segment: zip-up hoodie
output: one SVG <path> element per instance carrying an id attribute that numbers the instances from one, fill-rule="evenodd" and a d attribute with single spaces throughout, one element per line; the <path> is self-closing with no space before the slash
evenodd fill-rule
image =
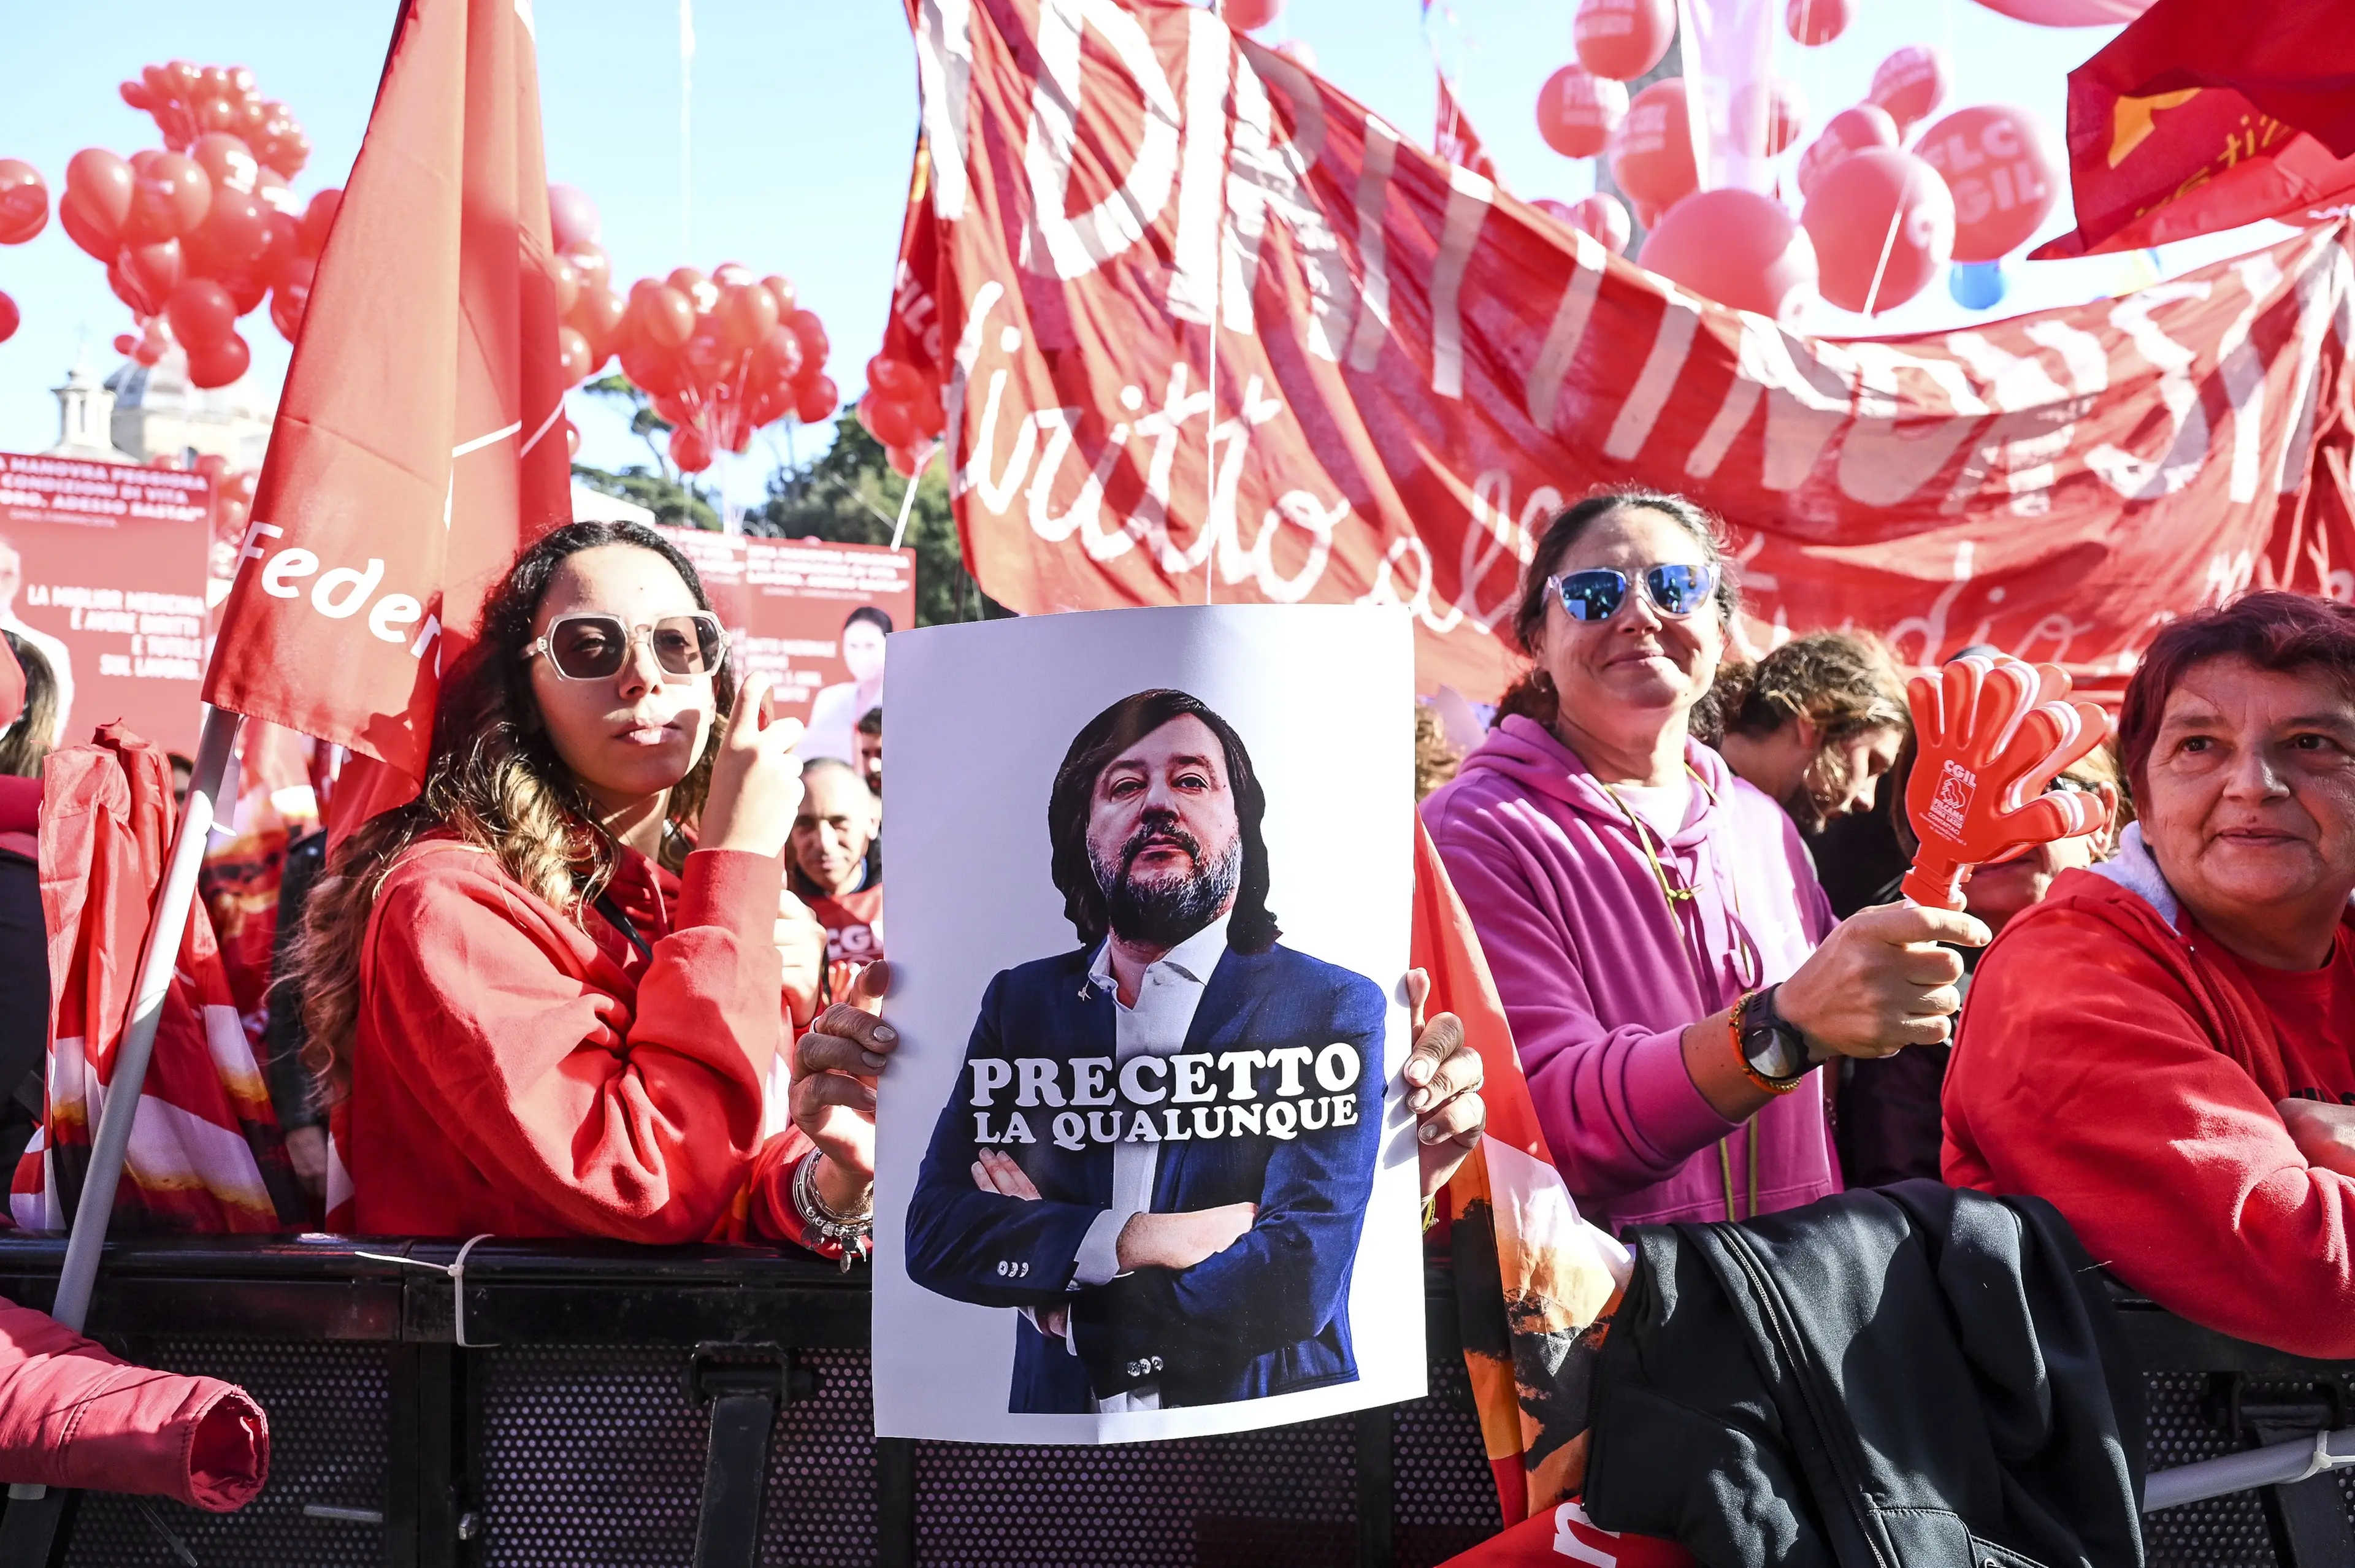
<path id="1" fill-rule="evenodd" d="M 2209 1328 L 2306 1357 L 2355 1357 L 2355 1179 L 2307 1164 L 2275 1107 L 2300 1093 L 2335 1099 L 2297 1040 L 2285 1040 L 2243 973 L 2182 909 L 2134 824 L 2111 861 L 2061 875 L 2044 901 L 2012 920 L 1977 967 L 1943 1093 L 1945 1179 L 1954 1186 L 2046 1197 L 2073 1225 L 2093 1258 L 2165 1308 Z"/>
<path id="2" fill-rule="evenodd" d="M 1669 905 L 1625 811 L 1546 727 L 1518 716 L 1506 719 L 1423 808 L 1425 822 L 1474 924 L 1501 996 L 1550 1149 L 1585 1216 L 1614 1227 L 1677 1220 L 1749 1217 L 1751 1139 L 1757 1137 L 1757 1211 L 1793 1208 L 1840 1189 L 1817 1076 L 1737 1126 L 1708 1106 L 1683 1063 L 1680 1038 L 1685 1028 L 1731 1004 L 1747 988 L 1787 977 L 1835 922 L 1794 824 L 1773 800 L 1737 777 L 1712 749 L 1689 741 L 1687 758 L 1702 784 L 1685 826 L 1655 849 L 1673 883 L 1696 894 Z M 1724 1189 L 1730 1165 L 1737 1212 L 1728 1216 Z"/>

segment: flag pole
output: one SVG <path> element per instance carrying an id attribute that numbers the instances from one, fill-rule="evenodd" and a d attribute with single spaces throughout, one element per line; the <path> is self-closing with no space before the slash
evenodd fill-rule
<path id="1" fill-rule="evenodd" d="M 50 1315 L 77 1333 L 83 1328 L 161 1014 L 187 926 L 206 845 L 217 816 L 217 796 L 230 763 L 240 723 L 240 715 L 208 706 L 185 809 L 180 816 L 140 957 L 131 1019 L 115 1054 Z"/>

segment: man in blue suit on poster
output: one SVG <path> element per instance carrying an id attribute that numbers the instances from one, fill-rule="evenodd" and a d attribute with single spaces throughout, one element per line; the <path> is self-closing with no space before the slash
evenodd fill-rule
<path id="1" fill-rule="evenodd" d="M 1385 997 L 1369 978 L 1277 944 L 1262 827 L 1265 796 L 1239 735 L 1191 695 L 1163 688 L 1133 694 L 1097 715 L 1073 741 L 1050 793 L 1052 875 L 1081 942 L 1076 951 L 1000 972 L 987 988 L 952 1100 L 937 1123 L 907 1215 L 908 1270 L 915 1282 L 946 1297 L 1020 1310 L 1010 1411 L 1079 1414 L 1218 1403 L 1356 1381 L 1348 1309 L 1349 1284 L 1376 1164 L 1383 1106 Z"/>

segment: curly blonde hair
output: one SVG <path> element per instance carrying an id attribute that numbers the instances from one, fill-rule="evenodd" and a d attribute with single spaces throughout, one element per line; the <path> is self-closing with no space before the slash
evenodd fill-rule
<path id="1" fill-rule="evenodd" d="M 662 536 L 636 523 L 576 522 L 553 530 L 526 549 L 485 603 L 481 635 L 443 688 L 426 777 L 417 799 L 364 823 L 340 846 L 311 891 L 282 982 L 294 987 L 308 1036 L 303 1057 L 330 1102 L 348 1093 L 352 1047 L 361 1004 L 360 961 L 369 914 L 387 876 L 407 850 L 427 834 L 445 830 L 494 857 L 507 876 L 552 906 L 575 916 L 599 895 L 613 872 L 615 848 L 575 777 L 556 754 L 539 720 L 526 657 L 539 602 L 565 560 L 602 545 L 627 545 L 656 553 L 677 571 L 701 609 L 711 605 L 692 563 Z M 715 721 L 704 752 L 668 796 L 666 818 L 674 827 L 691 824 L 703 805 L 717 745 L 737 688 L 725 662 L 713 678 Z M 684 861 L 686 839 L 674 831 L 666 836 L 663 861 L 674 870 Z"/>

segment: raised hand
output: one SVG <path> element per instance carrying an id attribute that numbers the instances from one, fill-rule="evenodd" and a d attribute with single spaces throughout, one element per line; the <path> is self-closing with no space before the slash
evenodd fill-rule
<path id="1" fill-rule="evenodd" d="M 2056 665 L 2030 666 L 2017 658 L 1975 655 L 1950 661 L 1938 679 L 1917 676 L 1908 684 L 1918 749 L 1907 792 L 1907 810 L 1920 842 L 1902 891 L 1918 905 L 1958 911 L 1966 906 L 1960 885 L 1967 869 L 2027 848 L 2099 829 L 2106 822 L 2106 806 L 2099 796 L 2082 792 L 2044 794 L 2053 777 L 2097 747 L 2107 734 L 2107 715 L 2091 702 L 2068 702 L 2069 678 Z"/>

